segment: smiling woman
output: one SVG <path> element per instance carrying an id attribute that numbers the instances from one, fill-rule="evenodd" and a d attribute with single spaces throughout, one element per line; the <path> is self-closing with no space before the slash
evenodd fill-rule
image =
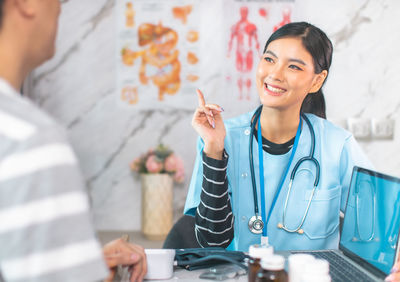
<path id="1" fill-rule="evenodd" d="M 306 96 L 310 96 L 310 100 L 314 99 L 315 92 L 319 90 L 327 75 L 327 69 L 325 69 L 316 74 L 313 62 L 313 57 L 303 46 L 301 39 L 297 38 L 285 38 L 285 37 L 271 42 L 264 54 L 262 59 L 259 64 L 256 79 L 256 83 L 261 102 L 263 105 L 267 106 L 272 110 L 297 112 L 298 113 Z M 325 117 L 323 108 L 318 108 L 316 112 L 322 112 L 322 117 Z M 310 112 L 314 112 L 314 108 L 309 108 Z M 323 97 L 321 92 L 317 94 Z"/>
<path id="2" fill-rule="evenodd" d="M 277 250 L 316 249 L 338 249 L 339 231 L 339 212 L 344 209 L 353 166 L 371 167 L 370 163 L 351 134 L 336 126 L 325 119 L 325 103 L 321 88 L 327 77 L 332 58 L 332 44 L 324 32 L 309 23 L 299 22 L 285 25 L 272 34 L 266 43 L 256 74 L 256 83 L 261 105 L 257 110 L 223 122 L 221 115 L 222 108 L 214 104 L 207 104 L 199 90 L 199 106 L 193 116 L 192 125 L 201 137 L 198 142 L 198 153 L 185 206 L 185 214 L 195 216 L 195 229 L 198 242 L 203 246 L 220 246 L 236 250 L 247 251 L 250 245 L 267 241 Z M 257 154 L 253 156 L 253 146 Z"/>
<path id="3" fill-rule="evenodd" d="M 310 91 L 311 95 L 306 94 L 301 106 L 301 112 L 312 113 L 323 118 L 326 118 L 325 108 L 325 100 L 322 91 L 322 86 L 325 82 L 331 65 L 333 48 L 331 42 L 324 32 L 317 28 L 305 28 L 305 25 L 300 25 L 289 28 L 278 29 L 268 40 L 264 48 L 265 60 L 271 61 L 270 56 L 277 58 L 277 54 L 273 53 L 272 49 L 276 48 L 277 44 L 269 45 L 278 39 L 287 39 L 291 41 L 300 41 L 301 45 L 299 42 L 286 42 L 286 46 L 293 48 L 287 52 L 283 50 L 280 51 L 288 55 L 288 63 L 294 63 L 286 66 L 294 71 L 312 71 L 316 74 L 320 75 L 318 79 L 322 79 L 322 84 L 318 85 L 319 87 L 316 92 Z M 299 58 L 289 56 L 289 54 L 298 54 Z M 300 59 L 304 57 L 306 61 Z M 296 50 L 296 48 L 300 48 L 300 50 Z"/>

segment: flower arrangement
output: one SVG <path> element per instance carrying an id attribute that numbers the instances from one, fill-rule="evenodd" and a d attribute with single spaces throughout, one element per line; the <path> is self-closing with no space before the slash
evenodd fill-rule
<path id="1" fill-rule="evenodd" d="M 167 173 L 173 176 L 174 181 L 181 184 L 184 180 L 184 168 L 182 159 L 178 157 L 175 153 L 166 146 L 160 143 L 155 150 L 151 149 L 146 153 L 135 159 L 133 161 L 130 165 L 132 170 L 138 173 L 142 173 L 146 174 L 151 173 Z"/>

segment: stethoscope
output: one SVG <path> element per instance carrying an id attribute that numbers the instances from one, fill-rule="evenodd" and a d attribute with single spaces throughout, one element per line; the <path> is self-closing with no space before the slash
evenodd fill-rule
<path id="1" fill-rule="evenodd" d="M 304 119 L 309 129 L 311 137 L 311 146 L 309 155 L 300 159 L 295 165 L 291 173 L 282 218 L 282 222 L 278 224 L 278 228 L 282 229 L 290 233 L 304 234 L 302 227 L 307 215 L 317 186 L 318 186 L 320 174 L 320 166 L 318 161 L 314 158 L 315 142 L 315 134 L 311 123 L 307 117 L 302 113 L 301 116 L 290 158 L 287 166 L 273 199 L 267 218 L 265 214 L 264 180 L 263 155 L 261 129 L 260 116 L 261 116 L 262 106 L 260 106 L 256 111 L 253 117 L 251 124 L 249 151 L 249 157 L 253 192 L 254 204 L 254 211 L 255 215 L 251 217 L 248 223 L 248 226 L 251 232 L 255 234 L 263 234 L 263 238 L 267 236 L 266 223 L 268 222 L 286 177 L 297 148 L 301 131 L 301 120 Z M 291 229 L 286 226 L 285 221 L 287 207 L 292 186 L 296 173 L 301 164 L 307 161 L 311 161 L 316 166 L 316 172 L 314 184 L 306 209 L 299 225 L 295 228 Z M 257 121 L 259 125 L 257 135 L 259 156 L 260 188 L 262 215 L 259 214 L 256 183 L 255 178 L 253 155 L 253 136 Z"/>
<path id="2" fill-rule="evenodd" d="M 369 242 L 373 240 L 375 236 L 375 232 L 376 204 L 376 194 L 374 185 L 369 181 L 365 181 L 367 182 L 369 187 L 370 187 L 370 192 L 372 196 L 371 199 L 372 208 L 373 212 L 371 221 L 372 221 L 370 234 L 366 238 L 362 238 L 360 229 L 360 188 L 362 181 L 361 183 L 357 183 L 355 189 L 355 213 L 356 227 L 354 236 L 351 240 L 355 242 L 358 241 L 365 242 Z"/>

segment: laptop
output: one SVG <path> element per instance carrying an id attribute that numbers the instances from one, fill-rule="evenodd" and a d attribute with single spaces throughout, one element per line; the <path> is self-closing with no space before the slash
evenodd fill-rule
<path id="1" fill-rule="evenodd" d="M 397 260 L 399 249 L 400 211 L 400 178 L 387 175 L 359 167 L 354 167 L 351 180 L 341 233 L 341 237 L 338 250 L 296 251 L 290 253 L 308 253 L 326 260 L 330 263 L 330 274 L 333 281 L 343 282 L 368 281 L 383 281 L 390 272 L 393 265 Z"/>

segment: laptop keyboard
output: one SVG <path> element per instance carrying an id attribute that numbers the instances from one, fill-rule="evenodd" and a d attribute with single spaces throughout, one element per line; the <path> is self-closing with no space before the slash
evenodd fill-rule
<path id="1" fill-rule="evenodd" d="M 307 253 L 313 255 L 314 257 L 327 260 L 329 263 L 330 271 L 330 275 L 333 282 L 356 282 L 361 281 L 359 282 L 380 281 L 375 279 L 374 279 L 369 276 L 351 264 L 342 257 L 333 251 L 327 251 L 319 252 L 321 251 L 313 252 L 303 252 L 299 252 L 297 253 Z M 293 254 L 297 252 L 292 252 Z"/>

